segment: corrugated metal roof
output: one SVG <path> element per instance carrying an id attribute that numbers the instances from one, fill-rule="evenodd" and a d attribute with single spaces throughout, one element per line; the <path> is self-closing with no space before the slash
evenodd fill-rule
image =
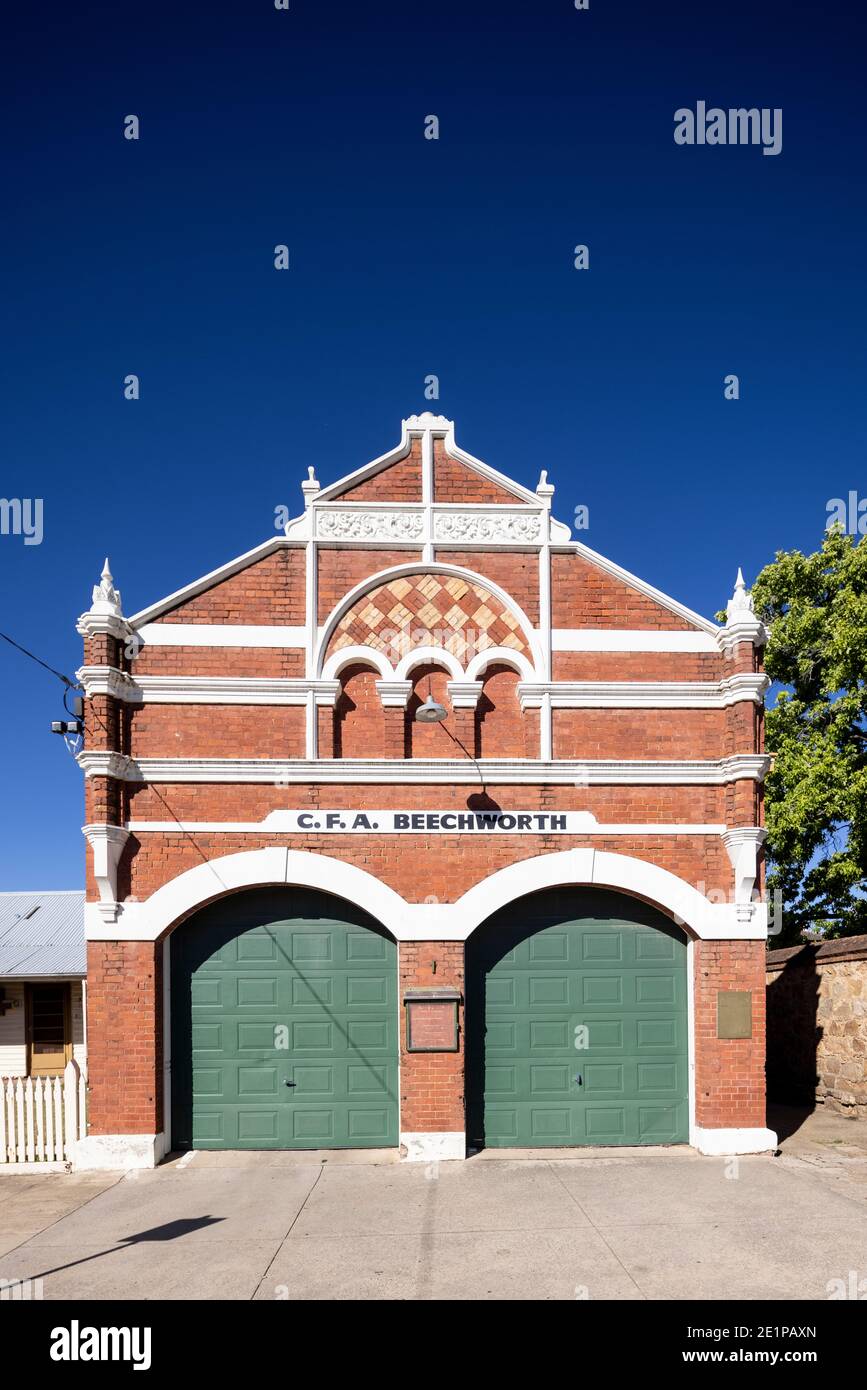
<path id="1" fill-rule="evenodd" d="M 36 892 L 0 892 L 0 977 L 84 976 L 86 972 L 86 951 L 84 931 L 84 891 L 79 891 Z"/>

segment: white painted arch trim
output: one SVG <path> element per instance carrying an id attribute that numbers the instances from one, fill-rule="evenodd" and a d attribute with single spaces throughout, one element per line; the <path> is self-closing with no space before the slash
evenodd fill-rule
<path id="1" fill-rule="evenodd" d="M 347 593 L 334 608 L 320 631 L 314 669 L 318 673 L 324 669 L 323 664 L 329 642 L 340 619 L 364 594 L 392 580 L 421 572 L 446 575 L 484 586 L 518 619 L 533 654 L 534 666 L 527 676 L 542 679 L 545 668 L 543 653 L 538 633 L 524 611 L 506 591 L 485 576 L 465 567 L 441 563 L 435 560 L 425 562 L 417 558 L 410 562 L 388 568 L 366 578 Z"/>
<path id="2" fill-rule="evenodd" d="M 532 681 L 534 676 L 533 666 L 523 654 L 506 647 L 493 647 L 474 655 L 465 671 L 456 657 L 445 648 L 432 646 L 421 646 L 404 655 L 395 669 L 383 653 L 368 645 L 354 645 L 334 651 L 324 662 L 321 680 L 336 679 L 350 664 L 361 663 L 373 666 L 384 680 L 405 679 L 416 666 L 428 662 L 444 666 L 455 680 L 476 681 L 491 664 L 505 664 L 515 670 L 523 680 Z"/>
<path id="3" fill-rule="evenodd" d="M 468 665 L 466 673 L 466 680 L 476 680 L 480 678 L 488 667 L 493 664 L 505 664 L 518 672 L 524 680 L 533 680 L 533 669 L 530 663 L 523 654 L 506 647 L 494 647 L 476 654 Z"/>
<path id="4" fill-rule="evenodd" d="M 457 658 L 445 648 L 427 645 L 417 647 L 403 657 L 396 668 L 395 675 L 397 679 L 407 679 L 412 671 L 420 665 L 429 663 L 445 667 L 454 680 L 464 679 L 464 670 Z"/>
<path id="5" fill-rule="evenodd" d="M 329 657 L 323 668 L 322 679 L 336 679 L 349 665 L 360 664 L 372 666 L 384 680 L 393 680 L 395 676 L 394 668 L 383 653 L 368 645 L 354 645 L 341 648 Z"/>
<path id="6" fill-rule="evenodd" d="M 407 903 L 400 894 L 360 867 L 321 853 L 274 847 L 228 854 L 189 869 L 155 891 L 145 902 L 124 904 L 115 923 L 104 923 L 95 903 L 85 908 L 86 937 L 91 940 L 156 940 L 196 909 L 225 894 L 246 888 L 290 884 L 317 889 L 353 902 L 376 918 L 398 940 L 464 940 L 496 910 L 527 894 L 554 886 L 591 886 L 609 888 L 646 901 L 668 913 L 694 937 L 713 939 L 763 939 L 767 936 L 766 907 L 758 903 L 744 921 L 738 919 L 736 905 L 712 903 L 697 890 L 665 869 L 631 856 L 580 848 L 545 854 L 507 866 L 478 883 L 453 904 Z"/>

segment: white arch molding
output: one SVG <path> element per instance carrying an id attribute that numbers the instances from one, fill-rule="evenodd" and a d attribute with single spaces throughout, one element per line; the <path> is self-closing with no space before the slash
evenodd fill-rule
<path id="1" fill-rule="evenodd" d="M 581 848 L 548 853 L 511 864 L 477 883 L 453 903 L 411 903 L 382 881 L 358 866 L 325 854 L 275 846 L 225 855 L 189 869 L 159 888 L 144 902 L 123 904 L 114 923 L 104 922 L 95 903 L 85 906 L 86 933 L 89 940 L 128 940 L 155 941 L 198 908 L 226 894 L 250 887 L 284 885 L 314 888 L 351 901 L 372 915 L 399 941 L 436 940 L 464 940 L 492 913 L 529 893 L 553 887 L 592 886 L 623 892 L 660 908 L 697 939 L 764 939 L 767 934 L 765 909 L 758 903 L 747 922 L 739 921 L 735 905 L 714 903 L 670 871 L 632 856 Z"/>

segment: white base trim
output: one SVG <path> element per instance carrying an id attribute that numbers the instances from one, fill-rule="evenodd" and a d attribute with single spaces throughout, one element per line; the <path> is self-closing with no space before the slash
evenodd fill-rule
<path id="1" fill-rule="evenodd" d="M 74 1171 L 89 1170 L 112 1170 L 149 1169 L 157 1166 L 167 1151 L 166 1134 L 161 1133 L 154 1135 L 135 1134 L 131 1135 L 92 1135 L 73 1144 L 72 1163 Z"/>
<path id="2" fill-rule="evenodd" d="M 412 1162 L 429 1162 L 443 1160 L 464 1160 L 466 1156 L 466 1137 L 464 1132 L 417 1132 L 415 1133 L 401 1133 L 400 1140 L 403 1161 Z"/>
<path id="3" fill-rule="evenodd" d="M 776 1149 L 778 1145 L 778 1137 L 775 1132 L 765 1128 L 730 1128 L 712 1129 L 694 1126 L 690 1139 L 691 1145 L 704 1155 L 722 1156 L 768 1152 Z"/>

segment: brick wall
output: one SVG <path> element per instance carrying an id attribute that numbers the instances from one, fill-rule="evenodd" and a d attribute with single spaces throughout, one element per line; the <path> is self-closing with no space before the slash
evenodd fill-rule
<path id="1" fill-rule="evenodd" d="M 418 440 L 413 440 L 408 455 L 385 470 L 337 495 L 340 500 L 350 502 L 374 502 L 383 501 L 406 502 L 420 502 L 422 497 L 421 447 Z"/>
<path id="2" fill-rule="evenodd" d="M 335 608 L 357 584 L 383 570 L 420 560 L 420 552 L 409 549 L 372 549 L 352 550 L 335 548 L 321 548 L 318 552 L 318 621 L 323 624 Z"/>
<path id="3" fill-rule="evenodd" d="M 710 1128 L 763 1128 L 765 1124 L 765 943 L 761 941 L 715 941 L 701 940 L 694 943 L 696 1099 L 696 1120 L 699 1125 Z M 752 996 L 752 1037 L 747 1039 L 721 1039 L 717 1037 L 717 995 L 721 991 L 749 991 Z"/>
<path id="4" fill-rule="evenodd" d="M 129 670 L 135 676 L 150 675 L 176 675 L 287 678 L 304 676 L 305 670 L 305 655 L 303 649 L 281 648 L 165 646 L 143 644 L 136 658 L 129 663 Z"/>
<path id="5" fill-rule="evenodd" d="M 303 548 L 283 548 L 257 561 L 198 595 L 182 602 L 159 619 L 165 623 L 287 625 L 303 624 L 305 616 L 304 579 L 305 556 Z"/>
<path id="6" fill-rule="evenodd" d="M 436 440 L 434 448 L 434 500 L 438 502 L 505 505 L 514 504 L 517 500 L 514 494 L 492 480 L 480 475 L 446 453 L 442 440 Z"/>
<path id="7" fill-rule="evenodd" d="M 425 986 L 454 986 L 464 996 L 464 944 L 459 942 L 404 942 L 399 945 L 400 1020 L 401 1036 L 401 1131 L 406 1133 L 429 1132 L 459 1132 L 464 1130 L 464 1004 L 459 1005 L 458 1052 L 424 1053 L 407 1051 L 405 992 L 409 988 Z"/>
<path id="8" fill-rule="evenodd" d="M 299 758 L 305 756 L 305 712 L 303 707 L 279 705 L 211 705 L 149 703 L 129 711 L 129 736 L 137 757 L 237 757 L 239 749 L 255 737 L 256 757 Z"/>
<path id="9" fill-rule="evenodd" d="M 581 709 L 558 709 L 553 712 L 553 751 L 555 759 L 674 759 L 719 758 L 726 747 L 726 711 L 690 709 Z"/>
<path id="10" fill-rule="evenodd" d="M 585 847 L 616 854 L 628 853 L 669 870 L 702 891 L 726 892 L 732 869 L 718 836 L 663 835 L 610 836 L 504 834 L 468 845 L 466 836 L 443 834 L 349 836 L 314 834 L 291 837 L 291 846 L 361 866 L 401 894 L 408 902 L 423 902 L 431 895 L 444 902 L 454 902 L 474 885 L 499 869 L 535 856 Z M 121 880 L 132 898 L 141 902 L 173 876 L 221 855 L 265 848 L 276 842 L 270 833 L 186 831 L 175 830 L 130 836 L 121 863 Z M 178 815 L 176 800 L 169 795 L 156 803 L 162 821 Z M 213 819 L 227 820 L 229 811 L 215 803 Z M 339 800 L 322 794 L 321 805 L 339 809 Z M 438 803 L 444 809 L 453 803 L 444 795 Z M 407 798 L 401 804 L 411 809 L 413 803 Z M 465 797 L 456 809 L 467 809 Z M 376 802 L 388 800 L 377 791 Z"/>
<path id="11" fill-rule="evenodd" d="M 552 621 L 554 627 L 575 628 L 608 628 L 690 630 L 692 625 L 655 601 L 578 555 L 557 553 L 552 556 Z"/>
<path id="12" fill-rule="evenodd" d="M 121 941 L 117 942 L 93 941 L 88 943 L 87 999 L 89 1099 L 88 1104 L 88 1131 L 92 1134 L 158 1134 L 163 1128 L 162 945 L 146 942 Z"/>

